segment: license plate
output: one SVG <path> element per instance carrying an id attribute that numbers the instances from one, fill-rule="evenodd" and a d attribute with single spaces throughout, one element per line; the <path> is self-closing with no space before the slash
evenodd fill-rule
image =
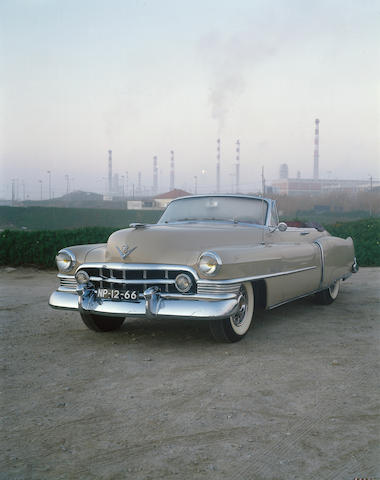
<path id="1" fill-rule="evenodd" d="M 97 290 L 97 297 L 99 298 L 117 300 L 134 301 L 138 301 L 139 299 L 139 294 L 137 291 L 133 290 L 122 291 L 115 289 L 100 288 L 98 289 Z"/>

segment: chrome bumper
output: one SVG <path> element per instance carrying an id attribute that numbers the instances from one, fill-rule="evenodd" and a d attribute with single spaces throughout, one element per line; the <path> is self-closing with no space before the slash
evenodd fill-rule
<path id="1" fill-rule="evenodd" d="M 78 294 L 69 292 L 57 291 L 53 292 L 49 300 L 49 304 L 52 308 L 82 311 L 99 315 L 122 317 L 132 317 L 145 316 L 151 318 L 172 317 L 198 319 L 217 319 L 229 317 L 238 310 L 238 294 L 230 293 L 201 295 L 203 294 L 185 295 L 164 293 L 158 291 L 157 287 L 151 287 L 144 291 L 143 298 L 136 302 L 118 301 L 97 298 L 93 289 L 78 290 Z"/>

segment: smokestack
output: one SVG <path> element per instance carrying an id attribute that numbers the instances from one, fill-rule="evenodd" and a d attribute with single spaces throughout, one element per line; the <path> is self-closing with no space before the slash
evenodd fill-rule
<path id="1" fill-rule="evenodd" d="M 170 152 L 171 156 L 170 163 L 170 186 L 169 190 L 171 191 L 174 190 L 175 186 L 175 175 L 174 156 L 174 152 L 172 149 Z"/>
<path id="2" fill-rule="evenodd" d="M 264 166 L 262 166 L 262 176 L 261 174 L 262 180 L 262 195 L 265 195 L 266 191 L 266 186 L 264 172 Z"/>
<path id="3" fill-rule="evenodd" d="M 320 120 L 316 118 L 315 123 L 315 127 L 314 148 L 314 160 L 313 179 L 315 180 L 319 179 L 319 126 Z"/>
<path id="4" fill-rule="evenodd" d="M 241 141 L 237 140 L 236 145 L 236 189 L 235 193 L 238 193 L 239 191 L 240 173 L 240 142 Z"/>
<path id="5" fill-rule="evenodd" d="M 138 173 L 138 192 L 141 196 L 142 187 L 141 183 L 142 175 L 141 171 L 139 172 Z"/>
<path id="6" fill-rule="evenodd" d="M 217 140 L 217 155 L 216 174 L 216 189 L 217 193 L 220 193 L 220 142 L 221 144 L 220 139 L 219 137 Z"/>
<path id="7" fill-rule="evenodd" d="M 112 190 L 112 177 L 113 179 L 112 172 L 112 150 L 109 150 L 108 153 L 108 193 L 111 194 Z"/>
<path id="8" fill-rule="evenodd" d="M 158 190 L 158 165 L 157 156 L 154 156 L 153 159 L 153 194 L 157 194 Z"/>

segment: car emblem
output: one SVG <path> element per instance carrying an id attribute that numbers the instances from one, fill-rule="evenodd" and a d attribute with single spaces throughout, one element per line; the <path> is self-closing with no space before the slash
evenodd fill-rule
<path id="1" fill-rule="evenodd" d="M 125 260 L 133 251 L 137 249 L 137 246 L 133 248 L 129 249 L 128 245 L 124 245 L 120 248 L 117 246 L 116 248 L 118 251 L 122 259 Z"/>

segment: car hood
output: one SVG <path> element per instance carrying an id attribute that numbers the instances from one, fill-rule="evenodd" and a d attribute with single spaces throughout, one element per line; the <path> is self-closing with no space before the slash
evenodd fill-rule
<path id="1" fill-rule="evenodd" d="M 262 242 L 264 229 L 252 226 L 244 226 L 237 224 L 227 224 L 190 223 L 188 224 L 154 225 L 143 228 L 131 228 L 114 232 L 108 240 L 106 252 L 106 261 L 110 262 L 139 263 L 172 264 L 195 266 L 201 253 L 208 250 L 219 252 L 226 249 L 233 252 L 235 248 L 244 246 L 252 248 Z M 127 256 L 123 259 L 120 252 L 128 251 Z"/>

